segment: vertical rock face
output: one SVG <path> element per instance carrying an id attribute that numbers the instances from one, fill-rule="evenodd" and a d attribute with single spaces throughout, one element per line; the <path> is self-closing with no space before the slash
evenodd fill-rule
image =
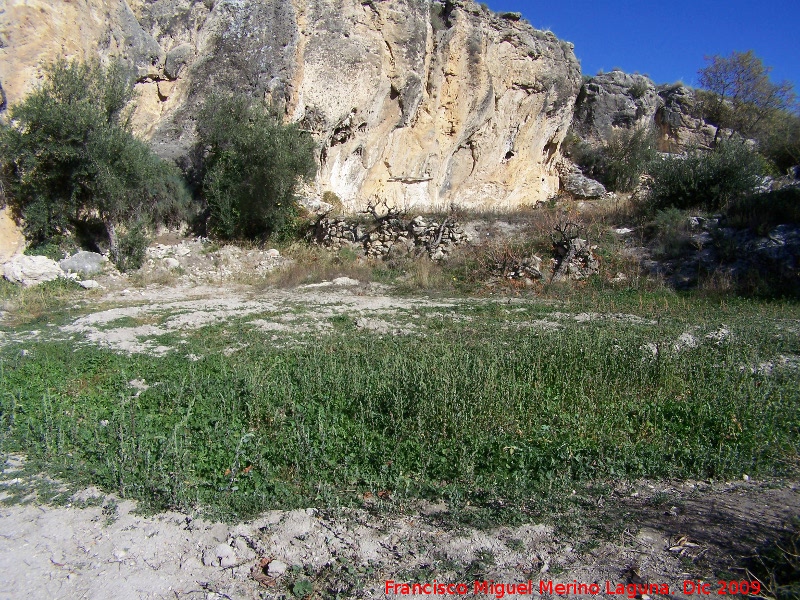
<path id="1" fill-rule="evenodd" d="M 158 65 L 161 59 L 161 50 L 157 42 L 140 27 L 134 14 L 127 2 L 115 0 L 1 0 L 0 5 L 0 86 L 9 105 L 19 102 L 41 82 L 44 64 L 62 58 L 104 56 L 113 54 L 121 57 L 137 68 Z"/>
<path id="2" fill-rule="evenodd" d="M 334 191 L 352 211 L 360 208 L 376 196 L 400 207 L 445 207 L 450 204 L 501 209 L 536 203 L 558 192 L 559 182 L 555 167 L 580 85 L 580 68 L 569 44 L 530 27 L 513 14 L 498 16 L 468 0 L 227 0 L 154 0 L 131 2 L 104 0 L 6 0 L 1 33 L 8 38 L 0 52 L 0 81 L 12 104 L 32 89 L 41 62 L 60 56 L 123 55 L 137 71 L 139 98 L 134 123 L 161 155 L 181 161 L 187 157 L 194 141 L 193 117 L 213 89 L 237 90 L 284 105 L 288 119 L 311 131 L 318 143 L 320 167 L 314 192 Z"/>
<path id="3" fill-rule="evenodd" d="M 661 105 L 655 116 L 655 124 L 660 136 L 662 150 L 673 152 L 689 148 L 698 148 L 707 149 L 712 148 L 717 131 L 717 127 L 705 121 L 702 117 L 696 96 L 695 90 L 683 85 L 670 85 L 659 88 L 659 95 L 661 99 Z"/>

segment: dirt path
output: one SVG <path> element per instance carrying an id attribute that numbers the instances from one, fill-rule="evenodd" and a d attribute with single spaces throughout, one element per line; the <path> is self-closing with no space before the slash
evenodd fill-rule
<path id="1" fill-rule="evenodd" d="M 278 598 L 313 590 L 314 597 L 386 598 L 387 581 L 418 583 L 439 582 L 467 585 L 473 597 L 477 580 L 509 584 L 534 581 L 534 595 L 539 595 L 539 582 L 598 584 L 605 595 L 607 586 L 643 582 L 669 586 L 670 595 L 683 596 L 683 582 L 726 570 L 744 578 L 735 568 L 764 541 L 779 538 L 790 518 L 800 513 L 800 489 L 795 485 L 740 482 L 724 484 L 687 483 L 676 486 L 642 483 L 634 487 L 617 489 L 594 514 L 594 532 L 580 540 L 561 538 L 551 526 L 533 524 L 484 530 L 449 525 L 445 507 L 436 505 L 401 506 L 389 503 L 377 510 L 374 501 L 365 501 L 364 509 L 271 511 L 255 521 L 232 526 L 198 520 L 184 514 L 136 515 L 134 503 L 102 495 L 96 490 L 84 490 L 61 507 L 24 503 L 0 507 L 0 570 L 3 582 L 0 598 L 113 598 L 117 600 L 153 598 Z M 26 475 L 15 477 L 22 461 L 14 456 L 5 464 L 4 487 L 25 483 Z"/>

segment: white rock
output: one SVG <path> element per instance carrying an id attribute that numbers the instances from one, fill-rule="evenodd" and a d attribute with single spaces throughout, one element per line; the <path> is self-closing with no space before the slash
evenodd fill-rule
<path id="1" fill-rule="evenodd" d="M 237 537 L 234 543 L 234 547 L 236 554 L 244 560 L 251 560 L 256 558 L 256 554 L 253 550 L 248 544 L 242 537 Z"/>
<path id="2" fill-rule="evenodd" d="M 101 286 L 97 281 L 93 280 L 84 280 L 78 282 L 80 286 L 84 288 L 85 289 L 95 289 L 101 287 Z"/>
<path id="3" fill-rule="evenodd" d="M 60 267 L 66 272 L 70 272 L 79 273 L 83 275 L 88 275 L 102 271 L 105 265 L 109 260 L 101 254 L 87 251 L 81 251 L 59 262 Z"/>
<path id="4" fill-rule="evenodd" d="M 228 535 L 228 527 L 221 523 L 217 523 L 211 528 L 210 532 L 213 539 L 219 542 L 226 542 Z"/>
<path id="5" fill-rule="evenodd" d="M 119 561 L 123 560 L 127 555 L 127 551 L 123 549 L 114 549 L 113 554 L 114 558 Z"/>
<path id="6" fill-rule="evenodd" d="M 673 349 L 675 352 L 679 352 L 685 349 L 692 349 L 697 347 L 698 345 L 697 339 L 690 333 L 687 332 L 680 335 L 679 337 L 673 345 Z"/>
<path id="7" fill-rule="evenodd" d="M 338 286 L 354 286 L 359 285 L 360 281 L 347 277 L 340 277 L 332 280 L 331 284 Z"/>
<path id="8" fill-rule="evenodd" d="M 633 229 L 622 227 L 624 228 L 618 228 L 614 229 L 614 232 L 619 235 L 625 235 L 631 233 L 632 233 Z"/>
<path id="9" fill-rule="evenodd" d="M 169 269 L 174 269 L 180 267 L 180 263 L 177 259 L 170 257 L 163 259 L 163 265 Z"/>
<path id="10" fill-rule="evenodd" d="M 33 286 L 65 276 L 64 272 L 56 262 L 44 256 L 35 256 L 19 255 L 4 264 L 4 275 L 6 279 L 12 282 L 20 284 L 26 287 Z"/>
<path id="11" fill-rule="evenodd" d="M 269 564 L 267 574 L 271 577 L 278 577 L 286 573 L 288 569 L 288 565 L 284 562 L 280 560 L 272 560 Z"/>
<path id="12" fill-rule="evenodd" d="M 203 556 L 203 564 L 206 566 L 219 566 L 223 568 L 233 567 L 237 562 L 237 557 L 235 551 L 228 545 L 223 543 L 218 545 L 212 550 L 211 549 L 206 551 Z"/>
<path id="13" fill-rule="evenodd" d="M 654 357 L 658 356 L 659 352 L 659 348 L 655 343 L 649 342 L 640 347 L 640 349 L 647 353 L 651 354 Z"/>
<path id="14" fill-rule="evenodd" d="M 266 255 L 270 258 L 279 258 L 280 256 L 280 252 L 276 249 L 272 248 L 272 249 L 267 250 Z"/>
<path id="15" fill-rule="evenodd" d="M 722 325 L 720 328 L 715 331 L 708 333 L 705 338 L 714 342 L 718 345 L 721 345 L 725 342 L 729 340 L 732 336 L 731 332 L 726 326 Z"/>

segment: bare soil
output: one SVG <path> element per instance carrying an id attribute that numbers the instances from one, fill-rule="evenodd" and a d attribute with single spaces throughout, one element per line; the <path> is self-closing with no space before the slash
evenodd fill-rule
<path id="1" fill-rule="evenodd" d="M 684 581 L 707 580 L 717 591 L 716 577 L 749 579 L 742 567 L 763 543 L 780 538 L 791 518 L 800 513 L 800 488 L 792 482 L 741 482 L 725 483 L 684 482 L 672 484 L 641 482 L 633 486 L 619 486 L 601 500 L 581 539 L 559 534 L 557 526 L 532 523 L 486 530 L 453 525 L 445 506 L 425 504 L 403 505 L 389 499 L 365 498 L 363 509 L 271 511 L 251 522 L 234 525 L 207 522 L 179 512 L 145 516 L 136 513 L 136 505 L 90 489 L 74 494 L 65 506 L 42 505 L 34 499 L 0 508 L 0 568 L 4 582 L 0 598 L 276 598 L 288 596 L 300 582 L 307 581 L 315 597 L 386 598 L 386 581 L 418 583 L 437 582 L 468 584 L 470 597 L 475 595 L 475 580 L 512 584 L 533 580 L 535 595 L 539 595 L 539 582 L 597 583 L 603 588 L 642 582 L 669 586 L 670 595 L 683 597 Z M 21 457 L 10 457 L 4 468 L 4 486 L 31 484 L 38 476 L 13 477 L 23 463 Z"/>

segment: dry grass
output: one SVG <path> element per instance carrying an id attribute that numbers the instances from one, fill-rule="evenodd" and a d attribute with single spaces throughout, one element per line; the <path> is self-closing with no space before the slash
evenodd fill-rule
<path id="1" fill-rule="evenodd" d="M 78 298 L 100 294 L 98 290 L 85 290 L 72 280 L 59 279 L 35 286 L 25 288 L 0 278 L 0 305 L 5 314 L 4 324 L 13 327 L 36 321 L 64 309 Z"/>
<path id="2" fill-rule="evenodd" d="M 638 256 L 623 252 L 625 244 L 621 237 L 611 231 L 611 227 L 633 222 L 637 204 L 628 195 L 610 201 L 582 202 L 563 198 L 551 205 L 542 205 L 538 208 L 524 207 L 509 213 L 464 210 L 456 207 L 447 212 L 425 214 L 428 219 L 454 218 L 463 226 L 476 228 L 479 236 L 468 245 L 457 249 L 444 262 L 436 263 L 423 256 L 403 256 L 384 260 L 363 258 L 355 249 L 344 248 L 338 251 L 300 242 L 282 248 L 283 255 L 294 260 L 291 264 L 267 276 L 260 284 L 281 287 L 292 287 L 346 276 L 363 281 L 378 281 L 397 285 L 400 291 L 484 293 L 488 282 L 493 290 L 499 286 L 513 293 L 523 292 L 549 295 L 549 265 L 556 226 L 569 222 L 577 223 L 581 236 L 597 247 L 595 251 L 601 266 L 599 277 L 593 278 L 592 285 L 610 289 L 632 287 L 650 289 L 661 287 L 641 274 Z M 533 286 L 508 279 L 494 269 L 498 256 L 521 261 L 534 255 L 542 257 L 544 278 Z M 554 288 L 553 293 L 560 296 L 564 292 Z"/>
<path id="3" fill-rule="evenodd" d="M 175 285 L 183 271 L 179 269 L 168 269 L 162 268 L 150 269 L 146 267 L 134 272 L 129 275 L 129 283 L 133 286 L 139 288 L 145 288 L 151 285 L 156 285 L 171 286 Z"/>
<path id="4" fill-rule="evenodd" d="M 287 288 L 296 287 L 301 285 L 326 281 L 345 276 L 364 282 L 371 281 L 373 277 L 374 262 L 357 255 L 355 251 L 348 249 L 343 249 L 338 252 L 313 245 L 297 242 L 284 249 L 284 255 L 293 261 L 289 264 L 279 269 L 264 278 L 266 284 Z"/>

